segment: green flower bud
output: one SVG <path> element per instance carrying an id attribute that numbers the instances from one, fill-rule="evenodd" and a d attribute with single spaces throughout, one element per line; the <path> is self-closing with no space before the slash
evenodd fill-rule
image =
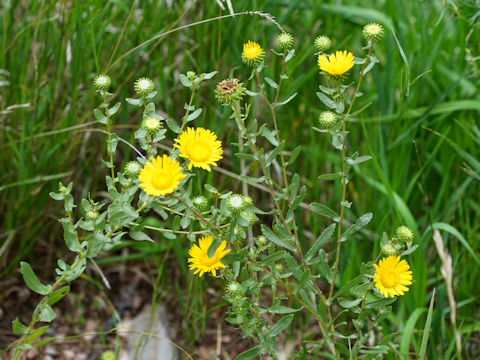
<path id="1" fill-rule="evenodd" d="M 239 214 L 245 209 L 245 205 L 243 200 L 243 196 L 239 194 L 231 194 L 226 200 L 226 204 L 228 209 L 233 213 Z"/>
<path id="2" fill-rule="evenodd" d="M 318 51 L 323 52 L 327 51 L 331 46 L 331 42 L 330 38 L 324 35 L 320 35 L 322 36 L 319 36 L 315 39 L 314 44 Z"/>
<path id="3" fill-rule="evenodd" d="M 154 136 L 162 129 L 162 124 L 160 120 L 154 117 L 150 116 L 144 119 L 141 126 L 144 130 L 146 130 L 149 135 Z"/>
<path id="4" fill-rule="evenodd" d="M 115 353 L 112 351 L 105 351 L 101 356 L 101 360 L 115 360 L 117 359 Z"/>
<path id="5" fill-rule="evenodd" d="M 231 106 L 237 102 L 241 100 L 245 93 L 245 88 L 243 87 L 243 83 L 240 83 L 239 80 L 234 78 L 235 79 L 229 79 L 221 81 L 217 86 L 215 91 L 215 95 L 217 100 L 224 105 Z"/>
<path id="6" fill-rule="evenodd" d="M 331 129 L 337 123 L 338 119 L 336 115 L 333 112 L 329 111 L 325 111 L 320 114 L 319 119 L 320 124 L 323 128 L 327 129 Z"/>
<path id="7" fill-rule="evenodd" d="M 204 196 L 200 195 L 193 198 L 192 201 L 195 207 L 201 211 L 205 211 L 208 210 L 209 206 L 209 202 L 208 201 Z"/>
<path id="8" fill-rule="evenodd" d="M 85 216 L 87 220 L 93 221 L 97 219 L 99 217 L 99 213 L 98 212 L 94 210 L 89 210 L 91 211 L 86 212 Z"/>
<path id="9" fill-rule="evenodd" d="M 145 97 L 154 91 L 154 84 L 152 80 L 148 78 L 144 77 L 137 79 L 134 84 L 134 89 L 137 94 L 142 97 Z"/>
<path id="10" fill-rule="evenodd" d="M 101 90 L 105 91 L 108 90 L 111 85 L 111 78 L 107 75 L 97 75 L 94 80 L 93 82 L 94 86 L 97 90 Z"/>
<path id="11" fill-rule="evenodd" d="M 381 247 L 382 253 L 386 256 L 394 256 L 398 254 L 397 248 L 390 242 L 385 244 Z"/>
<path id="12" fill-rule="evenodd" d="M 124 172 L 127 177 L 132 178 L 137 178 L 139 175 L 142 169 L 142 165 L 139 162 L 135 161 L 130 161 L 126 163 L 124 167 Z"/>
<path id="13" fill-rule="evenodd" d="M 230 281 L 232 282 L 228 283 L 226 289 L 227 293 L 228 293 L 232 295 L 237 295 L 242 293 L 242 289 L 240 283 L 239 283 L 235 281 Z"/>
<path id="14" fill-rule="evenodd" d="M 241 217 L 248 221 L 249 226 L 251 226 L 253 225 L 259 220 L 255 213 L 251 210 L 247 209 L 243 211 L 240 214 Z"/>
<path id="15" fill-rule="evenodd" d="M 278 35 L 276 40 L 277 46 L 284 50 L 288 50 L 292 48 L 294 43 L 294 39 L 292 35 L 288 33 L 284 32 Z"/>
<path id="16" fill-rule="evenodd" d="M 59 188 L 59 192 L 63 194 L 67 194 L 68 192 L 67 186 L 66 188 L 64 185 L 61 185 Z"/>
<path id="17" fill-rule="evenodd" d="M 396 236 L 399 242 L 403 243 L 404 244 L 409 248 L 411 247 L 413 243 L 414 235 L 412 231 L 406 226 L 401 226 L 397 228 L 396 232 Z"/>
<path id="18" fill-rule="evenodd" d="M 251 206 L 253 203 L 253 201 L 251 197 L 247 195 L 244 195 L 242 199 L 245 207 Z"/>
<path id="19" fill-rule="evenodd" d="M 381 40 L 383 38 L 384 34 L 384 27 L 376 23 L 371 23 L 366 25 L 365 25 L 363 29 L 363 33 L 364 37 L 368 40 L 375 41 Z"/>
<path id="20" fill-rule="evenodd" d="M 259 246 L 263 246 L 267 244 L 267 240 L 265 236 L 261 235 L 259 236 L 258 237 L 254 239 L 256 244 Z"/>
<path id="21" fill-rule="evenodd" d="M 188 80 L 193 81 L 195 79 L 196 75 L 197 74 L 193 71 L 188 71 L 186 75 L 188 79 Z"/>

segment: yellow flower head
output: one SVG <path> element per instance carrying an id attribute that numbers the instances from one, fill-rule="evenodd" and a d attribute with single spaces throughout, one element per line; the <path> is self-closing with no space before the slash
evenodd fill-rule
<path id="1" fill-rule="evenodd" d="M 187 176 L 183 173 L 178 161 L 164 154 L 163 157 L 158 156 L 145 164 L 139 175 L 140 186 L 148 195 L 159 196 L 169 194 L 175 191 L 180 181 Z"/>
<path id="2" fill-rule="evenodd" d="M 400 260 L 400 256 L 390 256 L 379 261 L 379 264 L 374 264 L 376 272 L 374 276 L 375 287 L 387 298 L 402 295 L 409 290 L 406 285 L 412 285 L 412 271 L 409 271 L 410 267 L 406 260 Z"/>
<path id="3" fill-rule="evenodd" d="M 222 151 L 221 143 L 215 134 L 208 129 L 200 128 L 195 129 L 191 128 L 188 128 L 180 134 L 179 138 L 175 139 L 176 144 L 174 146 L 180 150 L 179 156 L 189 160 L 188 169 L 192 169 L 192 166 L 202 168 L 208 171 L 212 170 L 211 169 L 210 165 L 216 166 L 216 162 L 222 159 L 223 149 Z"/>
<path id="4" fill-rule="evenodd" d="M 253 41 L 249 41 L 243 45 L 243 49 L 242 58 L 243 62 L 250 66 L 255 67 L 257 67 L 263 61 L 265 57 L 265 53 L 263 49 L 261 48 L 259 44 Z"/>
<path id="5" fill-rule="evenodd" d="M 261 53 L 262 50 L 259 44 L 253 41 L 249 41 L 243 45 L 243 55 L 248 59 L 254 59 L 258 57 Z"/>
<path id="6" fill-rule="evenodd" d="M 325 54 L 319 55 L 318 60 L 318 65 L 321 70 L 333 76 L 338 76 L 342 75 L 350 70 L 354 65 L 354 57 L 352 53 L 346 51 L 338 51 L 334 54 L 331 54 L 328 59 Z"/>
<path id="7" fill-rule="evenodd" d="M 213 236 L 207 236 L 199 239 L 199 245 L 194 244 L 189 250 L 189 255 L 192 256 L 188 259 L 189 265 L 189 269 L 193 270 L 193 269 L 197 270 L 193 273 L 196 274 L 198 273 L 201 278 L 205 272 L 210 272 L 216 277 L 216 270 L 221 268 L 225 268 L 225 265 L 220 262 L 220 261 L 226 254 L 230 252 L 230 249 L 226 249 L 226 241 L 224 240 L 218 247 L 212 257 L 209 257 L 207 253 L 209 248 L 213 241 Z"/>

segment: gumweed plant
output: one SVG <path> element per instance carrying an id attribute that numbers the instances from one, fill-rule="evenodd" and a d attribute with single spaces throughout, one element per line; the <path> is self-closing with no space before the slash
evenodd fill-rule
<path id="1" fill-rule="evenodd" d="M 369 155 L 360 155 L 347 140 L 349 119 L 356 117 L 362 109 L 354 111 L 364 77 L 378 61 L 373 52 L 375 43 L 383 38 L 384 28 L 377 24 L 367 24 L 362 31 L 367 43 L 365 56 L 361 58 L 358 51 L 339 49 L 329 53 L 333 43 L 328 36 L 320 35 L 314 41 L 319 83 L 318 97 L 322 108 L 315 131 L 331 138 L 332 147 L 340 153 L 340 172 L 320 175 L 319 180 L 340 181 L 341 199 L 336 210 L 317 202 L 300 207 L 307 194 L 307 186 L 300 183 L 301 176 L 288 168 L 301 153 L 302 148 L 289 149 L 278 128 L 277 112 L 298 94 L 282 94 L 282 83 L 288 80 L 288 62 L 295 56 L 294 37 L 283 31 L 275 39 L 276 49 L 263 49 L 260 39 L 244 41 L 240 60 L 251 72 L 250 79 L 230 78 L 211 84 L 216 72 L 197 74 L 193 70 L 179 76 L 180 83 L 192 92 L 185 106 L 185 114 L 179 122 L 159 116 L 153 102 L 157 93 L 152 79 L 143 77 L 134 82 L 136 96 L 125 100 L 142 113 L 134 136 L 137 144 L 129 144 L 113 132 L 114 117 L 122 103 L 110 104 L 112 80 L 106 75 L 98 75 L 92 83 L 102 102 L 93 112 L 94 117 L 107 132 L 105 165 L 108 169 L 105 183 L 111 201 L 99 203 L 88 197 L 76 204 L 71 192 L 73 184 L 59 184 L 58 192 L 51 192 L 51 198 L 64 202 L 65 216 L 59 220 L 63 227 L 65 244 L 75 256 L 71 264 L 59 259 L 54 283 L 46 286 L 37 277 L 28 263 L 21 262 L 21 271 L 28 288 L 43 296 L 27 325 L 13 320 L 13 330 L 20 338 L 14 343 L 13 359 L 19 359 L 22 351 L 37 348 L 47 343 L 50 338 L 41 339 L 49 324 L 57 315 L 51 307 L 70 291 L 70 284 L 84 272 L 88 261 L 93 261 L 98 254 L 110 250 L 127 238 L 142 241 L 153 241 L 147 230 L 158 230 L 169 242 L 187 238 L 188 266 L 199 282 L 210 276 L 223 285 L 225 299 L 230 305 L 225 315 L 227 321 L 239 328 L 253 345 L 238 358 L 277 358 L 283 344 L 294 338 L 295 346 L 290 358 L 372 359 L 392 351 L 392 336 L 383 337 L 377 330 L 391 311 L 391 305 L 408 291 L 414 280 L 409 264 L 404 257 L 415 250 L 413 233 L 407 226 L 400 226 L 391 238 L 385 233 L 379 236 L 380 253 L 359 268 L 357 277 L 347 283 L 342 282 L 340 270 L 342 247 L 374 217 L 370 212 L 355 219 L 346 219 L 346 210 L 352 206 L 347 190 L 352 168 L 370 159 Z M 223 146 L 218 134 L 193 124 L 203 111 L 195 106 L 195 95 L 201 84 L 212 88 L 216 99 L 238 131 L 237 156 L 240 160 L 242 192 L 220 191 L 208 183 L 203 184 L 204 193 L 192 194 L 192 182 L 199 181 L 195 174 L 199 171 L 211 172 L 222 166 Z M 296 222 L 305 208 L 316 215 L 330 217 L 331 223 L 307 245 Z M 272 201 L 259 205 L 248 193 L 248 183 L 262 183 Z M 114 163 L 118 142 L 125 142 L 135 150 L 136 158 L 121 164 Z M 145 226 L 141 218 L 148 213 L 154 213 L 168 225 L 166 229 Z M 261 74 L 277 57 L 282 69 L 276 81 Z M 256 102 L 264 103 L 267 113 L 261 125 L 251 113 L 251 105 Z M 308 333 L 301 334 L 296 327 L 298 323 L 312 324 Z M 271 170 L 274 162 L 280 165 L 280 175 Z M 246 174 L 250 168 L 258 168 L 258 175 Z M 167 129 L 173 134 L 167 143 Z"/>

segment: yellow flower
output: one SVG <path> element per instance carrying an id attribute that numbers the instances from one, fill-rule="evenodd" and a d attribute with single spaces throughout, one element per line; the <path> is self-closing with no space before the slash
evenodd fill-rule
<path id="1" fill-rule="evenodd" d="M 243 45 L 242 61 L 248 65 L 253 67 L 257 67 L 263 61 L 265 57 L 265 53 L 263 49 L 261 48 L 259 44 L 253 41 L 249 41 Z"/>
<path id="2" fill-rule="evenodd" d="M 243 45 L 243 55 L 248 59 L 254 59 L 258 57 L 261 53 L 261 48 L 259 44 L 253 41 L 249 41 Z"/>
<path id="3" fill-rule="evenodd" d="M 174 146 L 180 150 L 179 156 L 189 160 L 188 169 L 192 169 L 192 166 L 202 168 L 210 172 L 211 168 L 210 165 L 216 166 L 216 162 L 222 158 L 223 151 L 221 146 L 221 142 L 218 140 L 216 135 L 208 129 L 200 128 L 195 129 L 191 128 L 188 128 L 180 134 L 179 138 L 175 139 L 176 144 Z"/>
<path id="4" fill-rule="evenodd" d="M 194 244 L 189 251 L 189 255 L 192 256 L 188 259 L 189 265 L 190 270 L 196 269 L 195 274 L 200 273 L 199 275 L 201 278 L 205 272 L 210 272 L 216 277 L 216 270 L 221 268 L 225 268 L 224 264 L 220 262 L 220 259 L 230 252 L 230 249 L 226 249 L 226 241 L 224 240 L 218 247 L 212 257 L 209 257 L 207 253 L 209 248 L 213 241 L 213 236 L 207 236 L 199 239 L 199 245 Z"/>
<path id="5" fill-rule="evenodd" d="M 354 58 L 352 53 L 346 51 L 338 51 L 334 54 L 331 54 L 328 59 L 325 54 L 319 55 L 318 60 L 318 65 L 321 70 L 329 74 L 334 76 L 338 76 L 342 75 L 351 69 L 354 65 Z"/>
<path id="6" fill-rule="evenodd" d="M 409 290 L 406 285 L 412 285 L 412 271 L 409 271 L 410 267 L 406 260 L 400 260 L 400 256 L 390 256 L 379 261 L 379 264 L 374 264 L 376 272 L 374 276 L 375 287 L 387 298 L 402 295 Z"/>
<path id="7" fill-rule="evenodd" d="M 180 181 L 187 176 L 183 173 L 178 161 L 164 154 L 163 157 L 158 156 L 145 164 L 139 175 L 140 186 L 148 195 L 159 196 L 169 194 L 175 191 Z"/>

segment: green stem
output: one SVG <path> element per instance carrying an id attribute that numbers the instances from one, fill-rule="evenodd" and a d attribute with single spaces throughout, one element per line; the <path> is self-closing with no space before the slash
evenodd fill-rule
<path id="1" fill-rule="evenodd" d="M 187 122 L 187 118 L 188 118 L 193 101 L 196 90 L 196 86 L 193 86 L 192 91 L 192 93 L 189 102 L 188 107 L 184 116 L 182 119 L 182 122 L 181 127 L 179 132 L 180 134 L 183 130 Z"/>
<path id="2" fill-rule="evenodd" d="M 333 276 L 329 291 L 328 302 L 330 303 L 333 293 L 336 278 L 338 273 L 340 256 L 341 245 L 342 225 L 344 216 L 346 196 L 347 180 L 347 167 L 345 147 L 346 145 L 346 123 L 357 97 L 364 75 L 364 71 L 373 50 L 373 42 L 371 42 L 367 56 L 364 61 L 357 86 L 353 95 L 353 97 L 349 107 L 346 113 L 342 113 L 342 148 L 341 152 L 342 156 L 342 197 L 340 211 L 340 219 L 337 228 L 337 243 L 336 256 Z M 344 102 L 340 80 L 337 85 L 340 102 Z"/>
<path id="3" fill-rule="evenodd" d="M 109 156 L 110 163 L 111 169 L 111 177 L 113 182 L 115 183 L 115 179 L 114 166 L 113 159 L 114 155 L 112 151 L 111 152 L 112 144 L 112 129 L 111 118 L 108 109 L 108 105 L 106 97 L 106 90 L 102 91 L 103 99 L 103 103 L 105 110 L 105 115 L 107 119 L 107 131 L 108 135 L 107 146 L 107 152 Z"/>

